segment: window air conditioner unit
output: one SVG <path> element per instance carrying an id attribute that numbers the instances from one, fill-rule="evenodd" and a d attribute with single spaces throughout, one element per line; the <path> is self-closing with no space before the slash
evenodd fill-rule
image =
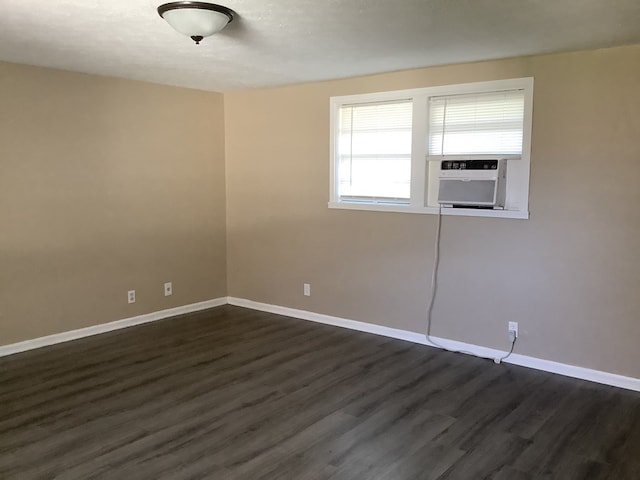
<path id="1" fill-rule="evenodd" d="M 502 159 L 489 159 L 485 160 L 442 160 L 439 178 L 439 184 L 438 203 L 444 207 L 481 208 L 492 208 L 499 209 L 504 208 L 505 200 L 506 161 Z"/>

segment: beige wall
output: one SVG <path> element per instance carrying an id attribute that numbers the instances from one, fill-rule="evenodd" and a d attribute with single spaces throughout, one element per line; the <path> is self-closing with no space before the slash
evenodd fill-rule
<path id="1" fill-rule="evenodd" d="M 223 296 L 226 290 L 223 95 L 58 71 L 0 63 L 0 345 Z M 163 282 L 173 281 L 174 296 L 163 297 Z M 126 296 L 128 289 L 137 289 L 137 303 L 128 306 Z"/>
<path id="2" fill-rule="evenodd" d="M 426 215 L 328 210 L 329 96 L 527 76 L 535 76 L 530 220 L 444 217 L 440 285 L 434 313 L 433 335 L 496 348 L 507 348 L 506 322 L 520 321 L 519 353 L 640 378 L 640 273 L 640 190 L 637 186 L 640 171 L 640 45 L 603 50 L 423 69 L 338 81 L 226 94 L 218 94 L 0 63 L 0 345 L 223 296 L 234 296 L 419 332 L 424 331 L 436 218 Z M 174 281 L 174 296 L 164 298 L 161 287 L 165 281 Z M 126 304 L 126 290 L 137 289 L 137 304 Z M 302 282 L 312 283 L 312 297 L 302 296 Z M 225 241 L 225 142 L 227 220 Z"/>
<path id="3" fill-rule="evenodd" d="M 535 77 L 530 220 L 447 217 L 443 219 L 440 287 L 434 311 L 433 335 L 500 349 L 508 348 L 506 329 L 508 320 L 519 321 L 521 333 L 517 353 L 640 378 L 640 187 L 640 45 L 611 49 L 432 68 L 360 78 L 230 94 L 225 95 L 227 181 L 228 295 L 419 332 L 424 331 L 436 217 L 428 215 L 329 210 L 329 96 L 529 76 Z M 312 297 L 302 296 L 302 282 L 312 283 Z"/>

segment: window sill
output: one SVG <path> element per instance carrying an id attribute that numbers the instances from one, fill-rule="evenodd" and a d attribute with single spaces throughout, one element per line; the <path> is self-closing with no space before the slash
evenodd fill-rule
<path id="1" fill-rule="evenodd" d="M 371 211 L 401 213 L 424 214 L 438 214 L 440 208 L 434 207 L 419 207 L 399 205 L 383 204 L 350 203 L 346 202 L 329 202 L 328 207 L 332 209 Z M 442 216 L 462 216 L 481 217 L 500 218 L 523 219 L 529 219 L 529 212 L 525 211 L 507 210 L 474 209 L 456 208 L 448 208 L 446 207 L 441 209 Z"/>

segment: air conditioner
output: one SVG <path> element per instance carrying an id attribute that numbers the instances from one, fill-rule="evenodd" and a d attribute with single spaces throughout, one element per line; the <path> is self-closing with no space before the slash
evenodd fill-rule
<path id="1" fill-rule="evenodd" d="M 506 161 L 502 159 L 489 159 L 485 160 L 442 160 L 439 176 L 439 182 L 438 203 L 444 207 L 491 208 L 504 208 L 505 200 Z"/>

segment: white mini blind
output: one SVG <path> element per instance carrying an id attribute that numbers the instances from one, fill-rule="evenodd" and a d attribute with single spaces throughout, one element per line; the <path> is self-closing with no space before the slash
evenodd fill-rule
<path id="1" fill-rule="evenodd" d="M 410 196 L 411 171 L 412 121 L 413 103 L 410 99 L 400 101 L 382 102 L 341 106 L 339 110 L 339 126 L 337 151 L 339 156 L 338 187 L 340 199 L 371 201 L 377 201 L 385 203 L 408 203 Z"/>
<path id="2" fill-rule="evenodd" d="M 428 147 L 430 156 L 503 155 L 521 156 L 522 152 L 524 121 L 524 90 L 519 90 L 436 97 L 431 97 L 430 102 Z"/>

